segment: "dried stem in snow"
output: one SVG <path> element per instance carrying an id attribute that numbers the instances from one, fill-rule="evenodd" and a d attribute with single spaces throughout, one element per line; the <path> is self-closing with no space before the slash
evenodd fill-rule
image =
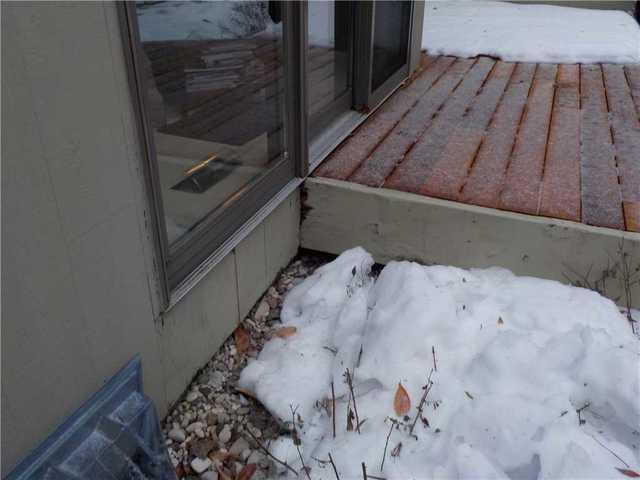
<path id="1" fill-rule="evenodd" d="M 337 470 L 337 468 L 330 453 L 328 454 L 329 460 L 332 466 L 337 480 L 341 480 Z"/>
<path id="2" fill-rule="evenodd" d="M 384 464 L 386 457 L 386 453 L 388 446 L 389 440 L 393 429 L 395 425 L 395 421 L 393 419 L 389 418 L 391 422 L 391 426 L 389 430 L 388 434 L 386 438 L 385 445 L 382 458 L 380 469 L 381 473 L 383 470 Z"/>
<path id="3" fill-rule="evenodd" d="M 412 435 L 416 424 L 419 418 L 421 418 L 427 396 L 433 384 L 431 380 L 431 377 L 434 371 L 432 367 L 428 376 L 427 382 L 423 388 L 424 392 L 417 409 L 416 417 L 415 417 L 410 429 L 409 434 Z"/>
<path id="4" fill-rule="evenodd" d="M 353 385 L 352 376 L 348 368 L 347 368 L 345 372 L 345 379 L 350 391 L 350 396 L 353 402 L 356 424 L 356 429 L 359 435 L 360 433 L 360 427 L 361 423 L 359 419 L 359 416 L 357 408 L 355 395 Z"/>
<path id="5" fill-rule="evenodd" d="M 285 462 L 279 459 L 269 452 L 270 451 L 261 444 L 261 443 L 249 429 L 246 429 L 246 433 L 248 433 L 261 450 L 269 457 L 279 464 L 286 468 L 297 476 L 298 476 L 299 472 L 297 471 Z"/>
<path id="6" fill-rule="evenodd" d="M 336 404 L 335 397 L 334 384 L 332 380 L 331 384 L 332 402 L 332 420 L 333 434 L 333 438 L 336 438 Z"/>

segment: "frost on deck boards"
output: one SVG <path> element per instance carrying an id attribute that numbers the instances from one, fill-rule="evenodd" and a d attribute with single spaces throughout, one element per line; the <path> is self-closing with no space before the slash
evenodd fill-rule
<path id="1" fill-rule="evenodd" d="M 503 62 L 484 57 L 473 59 L 424 56 L 422 71 L 386 102 L 316 170 L 315 176 L 345 180 L 374 187 L 383 187 L 498 209 L 580 222 L 591 225 L 640 232 L 640 65 L 615 65 L 611 64 L 565 65 Z"/>

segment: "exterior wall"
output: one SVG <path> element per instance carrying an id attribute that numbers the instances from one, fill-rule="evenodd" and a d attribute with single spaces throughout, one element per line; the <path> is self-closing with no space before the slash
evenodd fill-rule
<path id="1" fill-rule="evenodd" d="M 198 370 L 204 364 L 294 253 L 298 251 L 299 194 L 296 190 L 169 312 L 161 313 L 140 156 L 115 3 L 18 3 L 2 3 L 2 281 L 2 477 L 136 353 L 141 353 L 146 393 L 153 398 L 162 416 Z"/>

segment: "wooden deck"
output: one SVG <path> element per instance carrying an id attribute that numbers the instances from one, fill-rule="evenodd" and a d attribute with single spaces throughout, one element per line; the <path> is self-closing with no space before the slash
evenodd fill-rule
<path id="1" fill-rule="evenodd" d="M 570 65 L 509 63 L 486 58 L 464 59 L 444 57 L 424 57 L 422 71 L 388 100 L 315 171 L 314 175 L 509 211 L 581 222 L 590 225 L 640 232 L 640 65 Z"/>

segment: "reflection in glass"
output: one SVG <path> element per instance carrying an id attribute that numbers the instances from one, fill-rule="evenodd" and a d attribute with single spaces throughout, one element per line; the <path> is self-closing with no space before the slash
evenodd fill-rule
<path id="1" fill-rule="evenodd" d="M 350 2 L 340 1 L 313 1 L 308 3 L 307 95 L 309 122 L 309 130 L 311 139 L 319 135 L 328 124 L 339 115 L 351 107 L 351 83 L 352 15 Z"/>
<path id="2" fill-rule="evenodd" d="M 407 1 L 375 1 L 372 82 L 371 91 L 374 91 L 403 66 L 407 61 L 409 33 L 410 33 L 411 2 Z"/>
<path id="3" fill-rule="evenodd" d="M 200 223 L 209 213 L 240 196 L 249 184 L 261 176 L 280 159 L 283 148 L 283 112 L 282 31 L 281 10 L 279 2 L 255 1 L 223 1 L 211 2 L 189 1 L 136 2 L 148 109 L 147 115 L 153 128 L 168 236 L 170 245 Z"/>

